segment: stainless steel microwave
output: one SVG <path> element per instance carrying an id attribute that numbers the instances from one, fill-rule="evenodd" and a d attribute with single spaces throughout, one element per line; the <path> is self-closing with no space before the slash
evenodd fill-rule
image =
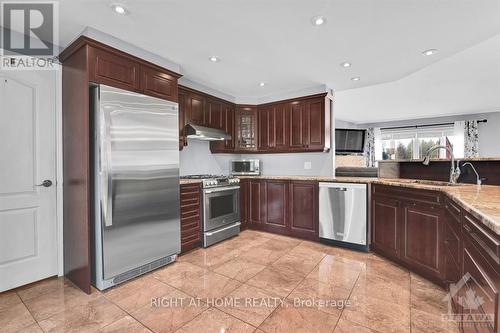
<path id="1" fill-rule="evenodd" d="M 231 163 L 231 174 L 234 175 L 260 175 L 260 160 L 256 159 L 249 159 L 245 160 L 232 160 Z"/>

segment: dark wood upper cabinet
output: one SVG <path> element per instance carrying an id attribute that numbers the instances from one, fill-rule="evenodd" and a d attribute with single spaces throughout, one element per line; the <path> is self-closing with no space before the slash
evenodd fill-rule
<path id="1" fill-rule="evenodd" d="M 186 92 L 180 89 L 178 91 L 178 105 L 179 113 L 178 117 L 179 123 L 179 150 L 182 150 L 183 148 L 187 143 L 184 130 L 186 123 L 185 119 L 187 102 L 187 97 L 188 97 Z"/>
<path id="2" fill-rule="evenodd" d="M 230 103 L 224 102 L 213 103 L 210 109 L 212 111 L 210 114 L 210 127 L 216 128 L 220 128 L 231 136 L 231 140 L 217 141 L 210 142 L 210 149 L 212 153 L 221 152 L 225 152 L 229 153 L 234 152 L 235 145 L 234 144 L 235 141 L 234 136 L 234 105 Z M 218 110 L 219 108 L 217 105 L 221 105 L 220 106 L 220 121 L 216 119 L 218 118 L 216 110 Z"/>
<path id="3" fill-rule="evenodd" d="M 315 240 L 319 240 L 318 201 L 318 183 L 309 181 L 291 181 L 289 185 L 289 217 L 291 233 L 305 239 Z"/>
<path id="4" fill-rule="evenodd" d="M 288 110 L 286 102 L 281 104 L 265 105 L 261 107 L 258 107 L 258 150 L 260 151 L 275 152 L 288 151 Z"/>
<path id="5" fill-rule="evenodd" d="M 196 125 L 205 126 L 206 122 L 205 111 L 205 98 L 201 95 L 190 93 L 187 98 L 186 119 L 186 124 L 192 124 Z"/>
<path id="6" fill-rule="evenodd" d="M 221 102 L 217 100 L 209 99 L 207 101 L 206 107 L 207 106 L 206 112 L 208 113 L 208 121 L 207 123 L 208 127 L 219 129 L 224 129 L 223 119 L 224 120 L 225 120 L 223 116 L 223 111 Z"/>
<path id="7" fill-rule="evenodd" d="M 236 151 L 257 151 L 257 143 L 258 139 L 257 134 L 257 120 L 258 116 L 257 112 L 257 107 L 253 106 L 237 106 L 236 113 L 235 127 L 236 129 L 236 140 L 235 147 Z"/>
<path id="8" fill-rule="evenodd" d="M 396 259 L 399 258 L 399 230 L 400 202 L 397 200 L 381 197 L 374 197 L 372 204 L 372 248 L 378 252 L 392 259 Z"/>
<path id="9" fill-rule="evenodd" d="M 141 65 L 140 70 L 140 83 L 141 91 L 145 94 L 156 97 L 173 101 L 177 101 L 178 97 L 177 96 L 177 78 L 169 74 L 159 70 L 147 66 Z"/>
<path id="10" fill-rule="evenodd" d="M 285 151 L 288 149 L 289 135 L 289 107 L 288 103 L 280 103 L 273 106 L 274 128 L 273 126 L 274 138 L 274 148 L 279 151 Z"/>
<path id="11" fill-rule="evenodd" d="M 107 85 L 131 91 L 137 91 L 139 88 L 140 81 L 139 77 L 140 65 L 132 59 L 124 55 L 117 54 L 108 50 L 92 47 L 90 47 L 89 57 L 90 61 L 89 72 L 89 77 L 90 81 Z"/>
<path id="12" fill-rule="evenodd" d="M 419 271 L 426 271 L 426 276 L 433 276 L 437 279 L 441 281 L 443 273 L 443 261 L 444 257 L 443 244 L 443 237 L 444 219 L 442 210 L 435 207 L 418 205 L 414 203 L 408 203 L 403 206 L 403 215 L 401 227 L 401 251 L 400 253 L 401 259 Z"/>
<path id="13" fill-rule="evenodd" d="M 275 144 L 274 135 L 274 121 L 273 110 L 272 106 L 264 106 L 262 107 L 258 107 L 258 142 L 258 150 L 269 150 L 273 148 Z"/>
<path id="14" fill-rule="evenodd" d="M 307 148 L 307 138 L 309 129 L 308 124 L 308 118 L 306 114 L 306 105 L 301 101 L 297 102 L 292 102 L 290 109 L 290 142 L 289 146 L 291 150 L 297 149 L 300 150 Z"/>
<path id="15" fill-rule="evenodd" d="M 314 98 L 316 99 L 306 100 L 306 109 L 305 113 L 307 130 L 305 131 L 307 136 L 306 141 L 307 148 L 311 150 L 320 150 L 324 149 L 325 145 L 325 141 L 328 137 L 325 133 L 325 126 L 329 126 L 329 120 L 327 123 L 325 120 L 326 115 L 325 108 L 325 98 Z"/>
<path id="16" fill-rule="evenodd" d="M 224 129 L 227 133 L 231 135 L 231 140 L 225 140 L 224 145 L 225 151 L 230 151 L 234 150 L 235 146 L 235 140 L 236 142 L 235 135 L 235 109 L 233 104 L 225 103 L 223 106 L 223 116 L 225 117 L 224 128 Z"/>

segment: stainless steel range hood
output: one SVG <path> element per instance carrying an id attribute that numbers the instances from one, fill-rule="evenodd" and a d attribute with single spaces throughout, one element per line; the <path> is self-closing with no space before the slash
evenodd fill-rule
<path id="1" fill-rule="evenodd" d="M 222 141 L 231 139 L 231 135 L 230 135 L 222 130 L 201 126 L 191 124 L 187 124 L 185 128 L 186 137 L 191 139 L 195 139 L 207 141 Z"/>

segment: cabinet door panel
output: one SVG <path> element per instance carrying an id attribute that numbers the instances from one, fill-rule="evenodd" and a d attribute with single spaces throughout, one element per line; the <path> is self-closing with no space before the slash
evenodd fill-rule
<path id="1" fill-rule="evenodd" d="M 283 229 L 287 227 L 287 221 L 288 185 L 288 181 L 274 181 L 266 180 L 266 224 L 275 227 L 279 227 Z"/>
<path id="2" fill-rule="evenodd" d="M 313 100 L 308 101 L 307 106 L 308 110 L 307 115 L 307 123 L 308 127 L 307 129 L 308 139 L 306 143 L 309 149 L 313 150 L 316 149 L 323 149 L 324 145 L 324 128 L 325 124 L 324 117 L 325 119 L 324 111 L 324 98 L 318 98 Z"/>
<path id="3" fill-rule="evenodd" d="M 219 129 L 223 129 L 222 105 L 219 101 L 210 100 L 209 99 L 207 103 L 208 105 L 208 127 Z"/>
<path id="4" fill-rule="evenodd" d="M 173 101 L 177 101 L 177 79 L 173 76 L 146 66 L 141 66 L 141 76 L 140 87 L 141 91 L 145 94 L 164 99 Z"/>
<path id="5" fill-rule="evenodd" d="M 288 131 L 289 127 L 288 114 L 288 104 L 283 103 L 275 106 L 273 111 L 274 113 L 274 147 L 278 150 L 282 151 L 288 149 Z"/>
<path id="6" fill-rule="evenodd" d="M 249 210 L 248 215 L 249 223 L 254 224 L 261 224 L 263 218 L 263 214 L 262 185 L 262 181 L 256 181 L 250 180 L 249 185 Z"/>
<path id="7" fill-rule="evenodd" d="M 235 111 L 234 106 L 230 105 L 226 105 L 225 108 L 225 115 L 226 119 L 225 124 L 225 131 L 231 135 L 231 140 L 226 140 L 225 142 L 225 146 L 226 150 L 233 150 L 235 147 L 235 130 L 234 132 Z"/>
<path id="8" fill-rule="evenodd" d="M 429 207 L 422 207 L 415 205 L 405 205 L 403 211 L 401 253 L 401 259 L 414 267 L 417 272 L 422 271 L 437 278 L 442 277 L 442 263 L 443 253 L 442 244 L 443 240 L 442 235 L 443 231 L 443 216 L 440 210 Z"/>
<path id="9" fill-rule="evenodd" d="M 269 107 L 263 107 L 258 109 L 258 150 L 268 150 L 274 147 L 273 137 L 273 127 L 274 129 L 272 109 Z"/>
<path id="10" fill-rule="evenodd" d="M 380 251 L 387 256 L 391 258 L 399 258 L 399 227 L 398 225 L 400 217 L 399 201 L 383 198 L 374 198 L 372 205 L 372 245 L 375 249 Z"/>
<path id="11" fill-rule="evenodd" d="M 244 179 L 243 178 L 240 182 L 240 216 L 241 228 L 243 229 L 247 227 L 248 220 L 249 198 L 249 181 Z"/>
<path id="12" fill-rule="evenodd" d="M 203 126 L 205 125 L 205 100 L 203 96 L 191 93 L 188 95 L 187 122 L 193 124 Z"/>
<path id="13" fill-rule="evenodd" d="M 318 182 L 296 181 L 292 181 L 289 186 L 290 200 L 289 217 L 291 234 L 303 238 L 315 240 L 319 239 L 318 230 L 319 225 L 318 218 Z"/>
<path id="14" fill-rule="evenodd" d="M 90 56 L 91 60 L 90 71 L 90 80 L 94 82 L 132 91 L 138 90 L 139 86 L 139 65 L 134 61 L 126 57 L 99 49 L 95 48 L 91 48 L 91 52 Z"/>
<path id="15" fill-rule="evenodd" d="M 303 102 L 292 102 L 290 109 L 290 148 L 295 149 L 301 148 L 305 148 L 305 137 L 304 133 L 305 119 L 305 110 Z"/>
<path id="16" fill-rule="evenodd" d="M 187 99 L 187 95 L 184 91 L 180 90 L 179 89 L 178 96 L 178 100 L 179 116 L 178 121 L 179 119 L 179 150 L 182 150 L 183 148 L 186 144 L 186 140 L 184 132 L 184 128 L 186 124 L 185 118 L 186 116 Z"/>

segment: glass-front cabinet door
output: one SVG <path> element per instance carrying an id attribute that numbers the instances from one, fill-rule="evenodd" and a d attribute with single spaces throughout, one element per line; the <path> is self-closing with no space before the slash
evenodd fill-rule
<path id="1" fill-rule="evenodd" d="M 237 139 L 236 146 L 237 150 L 257 150 L 257 108 L 254 106 L 244 106 L 238 107 L 237 114 L 236 124 L 237 132 Z"/>

